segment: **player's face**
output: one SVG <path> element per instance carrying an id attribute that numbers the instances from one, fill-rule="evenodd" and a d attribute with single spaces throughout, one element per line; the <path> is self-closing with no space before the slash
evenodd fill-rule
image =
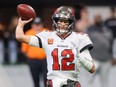
<path id="1" fill-rule="evenodd" d="M 67 29 L 69 25 L 69 21 L 68 20 L 60 19 L 59 19 L 57 23 L 58 23 L 58 28 L 61 30 L 66 30 Z"/>

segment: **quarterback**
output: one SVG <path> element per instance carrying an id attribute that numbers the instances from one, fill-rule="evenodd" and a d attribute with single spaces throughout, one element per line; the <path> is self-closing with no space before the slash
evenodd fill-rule
<path id="1" fill-rule="evenodd" d="M 82 67 L 84 68 L 91 73 L 93 73 L 95 70 L 94 64 L 91 56 L 89 50 L 91 50 L 93 46 L 92 43 L 87 34 L 76 33 L 72 31 L 73 29 L 73 25 L 75 21 L 75 17 L 73 9 L 69 8 L 71 7 L 64 6 L 60 6 L 62 7 L 57 8 L 52 17 L 53 23 L 53 27 L 55 30 L 56 31 L 48 32 L 42 32 L 38 34 L 35 36 L 30 36 L 24 35 L 23 29 L 25 24 L 26 24 L 33 20 L 32 19 L 25 21 L 20 18 L 16 29 L 16 38 L 18 41 L 26 43 L 32 46 L 34 46 L 39 47 L 44 49 L 47 57 L 47 66 L 48 70 L 47 77 L 48 81 L 47 82 L 47 87 L 81 87 L 79 81 L 78 76 L 79 72 L 79 68 Z"/>

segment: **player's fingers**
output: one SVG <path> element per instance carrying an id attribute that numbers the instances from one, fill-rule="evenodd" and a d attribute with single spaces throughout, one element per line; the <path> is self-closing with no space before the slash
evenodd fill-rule
<path id="1" fill-rule="evenodd" d="M 32 18 L 28 20 L 22 20 L 20 16 L 19 21 L 20 22 L 22 22 L 20 23 L 26 24 L 33 20 L 33 18 Z"/>
<path id="2" fill-rule="evenodd" d="M 32 21 L 34 19 L 32 18 L 26 21 L 26 23 L 28 23 Z"/>
<path id="3" fill-rule="evenodd" d="M 19 24 L 23 25 L 22 24 L 24 25 L 26 23 L 23 23 L 22 18 L 21 20 L 21 16 L 18 21 L 18 25 Z"/>
<path id="4" fill-rule="evenodd" d="M 19 23 L 21 20 L 21 16 L 19 19 Z"/>

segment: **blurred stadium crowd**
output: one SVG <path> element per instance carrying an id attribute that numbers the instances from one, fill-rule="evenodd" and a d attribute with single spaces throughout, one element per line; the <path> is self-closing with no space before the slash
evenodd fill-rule
<path id="1" fill-rule="evenodd" d="M 82 9 L 83 13 L 80 15 L 83 17 L 80 17 L 78 22 L 74 25 L 77 26 L 76 32 L 84 32 L 88 33 L 88 34 L 93 42 L 93 43 L 95 46 L 95 47 L 92 52 L 91 52 L 96 64 L 97 71 L 96 71 L 95 75 L 99 73 L 101 78 L 101 83 L 102 81 L 103 85 L 102 87 L 111 87 L 106 85 L 107 81 L 108 77 L 107 79 L 111 66 L 116 64 L 116 8 L 114 7 L 89 7 Z M 22 64 L 26 64 L 27 62 L 27 57 L 21 50 L 21 43 L 17 42 L 15 38 L 15 31 L 18 21 L 18 16 L 14 14 L 14 16 L 12 16 L 7 24 L 4 23 L 4 18 L 0 17 L 0 63 L 4 65 L 9 65 Z M 51 23 L 47 23 L 50 21 L 50 17 L 45 16 L 43 18 L 43 19 L 45 26 L 49 29 L 51 29 L 51 25 L 48 25 Z M 45 14 L 49 12 L 53 12 L 50 10 L 54 10 L 54 8 L 52 9 L 44 9 L 43 13 Z M 30 30 L 31 25 L 27 25 L 29 26 L 26 26 L 25 33 L 29 28 Z M 92 83 L 95 76 L 94 76 L 90 79 L 90 83 Z M 49 15 L 53 14 L 51 13 L 52 14 L 47 14 Z M 75 8 L 78 9 L 78 7 Z M 47 17 L 47 19 L 45 18 Z M 24 87 L 26 87 L 25 85 Z M 88 85 L 87 87 L 89 87 Z M 95 87 L 94 85 L 93 87 Z M 112 87 L 114 87 L 113 85 Z"/>

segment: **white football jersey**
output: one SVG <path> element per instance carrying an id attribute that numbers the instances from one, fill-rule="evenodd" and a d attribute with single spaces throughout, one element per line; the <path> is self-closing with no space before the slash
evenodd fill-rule
<path id="1" fill-rule="evenodd" d="M 61 39 L 56 33 L 56 31 L 52 31 L 54 32 L 42 32 L 38 34 L 37 33 L 37 37 L 39 37 L 41 39 L 42 43 L 42 47 L 45 51 L 47 58 L 47 66 L 48 70 L 47 77 L 49 79 L 53 79 L 58 77 L 61 78 L 68 79 L 76 81 L 78 80 L 79 69 L 80 65 L 78 59 L 76 57 L 76 52 L 72 51 L 72 49 L 70 48 L 78 47 L 79 51 L 81 52 L 86 49 L 91 49 L 92 45 L 92 43 L 87 34 L 81 34 L 73 32 L 68 36 L 64 39 Z"/>

